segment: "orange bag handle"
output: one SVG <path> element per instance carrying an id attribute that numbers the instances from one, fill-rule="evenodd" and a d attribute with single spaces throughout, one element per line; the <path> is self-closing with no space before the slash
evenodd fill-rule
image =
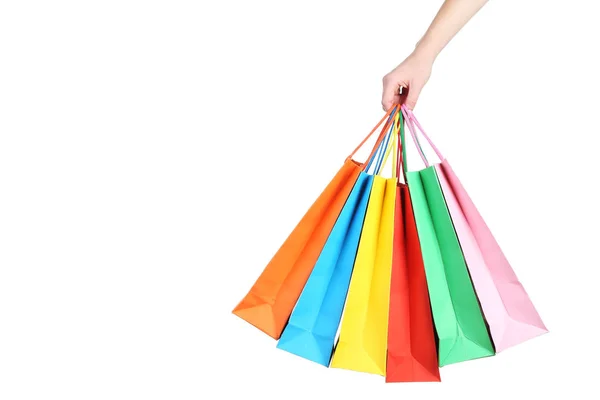
<path id="1" fill-rule="evenodd" d="M 390 154 L 392 154 L 392 179 L 396 178 L 397 168 L 396 164 L 398 160 L 396 150 L 397 149 L 398 129 L 399 126 L 397 122 L 398 122 L 400 111 L 393 116 L 393 127 L 391 128 L 390 137 L 385 139 L 386 141 L 385 150 L 381 150 L 385 153 L 380 157 L 382 157 L 380 162 L 373 173 L 379 175 L 387 163 Z"/>
<path id="2" fill-rule="evenodd" d="M 346 160 L 350 160 L 356 153 L 368 140 L 377 130 L 386 119 L 388 120 L 382 129 L 380 134 L 370 154 L 366 160 L 370 160 L 373 156 L 382 142 L 389 127 L 394 121 L 394 118 L 389 118 L 392 114 L 399 111 L 399 105 L 395 105 L 395 106 L 389 109 L 383 117 L 371 131 L 346 159 Z M 361 167 L 363 170 L 367 164 L 363 163 Z"/>

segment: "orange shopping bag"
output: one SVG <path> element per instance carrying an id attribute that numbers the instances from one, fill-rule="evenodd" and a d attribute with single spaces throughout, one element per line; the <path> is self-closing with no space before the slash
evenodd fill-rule
<path id="1" fill-rule="evenodd" d="M 396 112 L 398 108 L 392 108 L 346 160 L 344 164 L 304 216 L 268 264 L 252 287 L 249 292 L 235 308 L 232 312 L 275 339 L 279 338 L 334 225 L 360 173 L 366 166 L 353 160 L 353 156 L 387 118 L 387 122 L 381 132 L 371 154 L 375 152 L 392 120 L 390 115 Z"/>

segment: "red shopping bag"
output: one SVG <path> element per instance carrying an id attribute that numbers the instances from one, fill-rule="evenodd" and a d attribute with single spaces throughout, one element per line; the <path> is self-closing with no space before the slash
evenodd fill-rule
<path id="1" fill-rule="evenodd" d="M 412 205 L 408 189 L 405 184 L 399 183 L 397 188 L 394 235 L 388 330 L 388 346 L 386 376 L 386 382 L 415 382 L 440 381 L 436 344 L 425 272 Z M 400 129 L 403 136 L 403 120 Z M 398 168 L 403 164 L 399 161 Z"/>

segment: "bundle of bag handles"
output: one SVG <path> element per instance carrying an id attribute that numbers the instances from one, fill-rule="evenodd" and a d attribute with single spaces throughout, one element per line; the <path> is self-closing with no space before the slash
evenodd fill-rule
<path id="1" fill-rule="evenodd" d="M 420 156 L 426 167 L 431 166 L 422 149 L 421 144 L 417 135 L 417 128 L 429 144 L 441 161 L 443 161 L 444 157 L 424 130 L 412 111 L 405 106 L 397 104 L 388 110 L 384 116 L 361 143 L 357 146 L 347 159 L 350 160 L 356 153 L 360 149 L 385 121 L 385 123 L 367 160 L 361 167 L 367 174 L 380 175 L 384 166 L 388 159 L 390 153 L 393 152 L 392 165 L 392 178 L 400 180 L 400 176 L 404 177 L 404 182 L 406 182 L 407 163 L 404 125 L 406 124 Z"/>

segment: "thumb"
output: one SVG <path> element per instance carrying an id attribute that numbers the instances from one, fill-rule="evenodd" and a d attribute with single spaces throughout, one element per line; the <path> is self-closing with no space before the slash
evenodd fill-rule
<path id="1" fill-rule="evenodd" d="M 419 84 L 413 84 L 409 86 L 408 93 L 406 99 L 404 103 L 407 107 L 408 109 L 413 110 L 415 107 L 420 94 L 423 87 L 423 85 Z"/>

